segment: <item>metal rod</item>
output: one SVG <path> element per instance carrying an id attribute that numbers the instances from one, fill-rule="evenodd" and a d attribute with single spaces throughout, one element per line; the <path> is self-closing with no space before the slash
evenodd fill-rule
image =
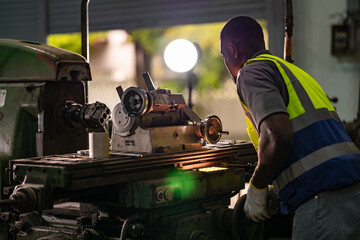
<path id="1" fill-rule="evenodd" d="M 188 92 L 189 90 L 188 97 L 188 105 L 191 110 L 193 106 L 192 100 L 192 96 L 193 82 L 194 74 L 192 68 L 188 73 Z"/>
<path id="2" fill-rule="evenodd" d="M 4 200 L 0 200 L 0 207 L 3 206 L 7 206 L 12 205 L 16 203 L 16 200 L 14 199 L 2 199 Z"/>
<path id="3" fill-rule="evenodd" d="M 285 0 L 286 13 L 285 14 L 285 31 L 284 50 L 284 59 L 289 62 L 291 63 L 293 62 L 292 57 L 292 45 L 293 25 L 293 15 L 292 0 Z"/>
<path id="4" fill-rule="evenodd" d="M 82 51 L 82 55 L 89 63 L 89 29 L 88 10 L 88 5 L 90 0 L 82 0 L 81 5 L 81 37 Z M 85 81 L 85 103 L 88 103 L 88 81 Z"/>
<path id="5" fill-rule="evenodd" d="M 81 35 L 82 51 L 82 55 L 88 62 L 89 60 L 89 41 L 88 37 L 89 33 L 88 14 L 88 5 L 90 0 L 82 0 L 81 5 Z"/>

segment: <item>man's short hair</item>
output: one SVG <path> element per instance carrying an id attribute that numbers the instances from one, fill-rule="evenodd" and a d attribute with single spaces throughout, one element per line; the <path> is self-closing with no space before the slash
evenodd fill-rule
<path id="1" fill-rule="evenodd" d="M 248 48 L 255 50 L 265 49 L 264 37 L 262 29 L 260 25 L 257 21 L 250 17 L 244 16 L 238 16 L 229 20 L 225 25 L 220 33 L 220 37 L 221 41 L 232 43 L 239 47 L 243 47 Z"/>

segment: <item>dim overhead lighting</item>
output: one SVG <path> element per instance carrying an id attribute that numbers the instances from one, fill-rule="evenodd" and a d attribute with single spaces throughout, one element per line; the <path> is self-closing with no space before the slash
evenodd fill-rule
<path id="1" fill-rule="evenodd" d="M 183 39 L 178 39 L 169 43 L 164 52 L 164 59 L 167 66 L 172 70 L 176 72 L 186 72 L 190 70 L 194 67 L 197 62 L 198 58 L 198 52 L 194 44 L 191 42 L 187 40 Z"/>

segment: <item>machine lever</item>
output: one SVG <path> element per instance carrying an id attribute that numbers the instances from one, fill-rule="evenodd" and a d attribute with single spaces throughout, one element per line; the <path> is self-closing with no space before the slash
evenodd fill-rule
<path id="1" fill-rule="evenodd" d="M 119 85 L 116 89 L 119 97 L 121 101 L 121 97 L 123 93 L 124 92 L 122 87 L 120 86 Z"/>
<path id="2" fill-rule="evenodd" d="M 156 88 L 153 82 L 149 73 L 147 72 L 146 71 L 143 75 L 144 80 L 147 87 L 147 90 L 150 91 L 155 90 Z"/>
<path id="3" fill-rule="evenodd" d="M 16 200 L 14 199 L 2 199 L 4 200 L 0 200 L 0 207 L 5 206 L 7 206 L 11 205 L 16 204 Z"/>
<path id="4" fill-rule="evenodd" d="M 229 131 L 220 131 L 219 134 L 222 135 L 229 135 Z"/>
<path id="5" fill-rule="evenodd" d="M 28 212 L 35 210 L 35 209 L 37 205 L 37 196 L 35 192 L 32 188 L 28 187 L 21 186 L 17 186 L 12 194 L 9 199 L 6 199 L 0 200 L 0 207 L 5 206 L 10 206 L 14 209 L 21 213 Z"/>

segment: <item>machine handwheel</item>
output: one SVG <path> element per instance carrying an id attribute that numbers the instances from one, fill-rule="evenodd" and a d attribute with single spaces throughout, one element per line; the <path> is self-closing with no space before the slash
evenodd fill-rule
<path id="1" fill-rule="evenodd" d="M 258 223 L 256 223 L 252 221 L 247 218 L 244 211 L 244 207 L 247 195 L 245 194 L 239 198 L 235 205 L 231 221 L 231 231 L 232 229 L 233 240 L 262 240 L 262 235 L 264 226 L 264 222 L 262 221 Z"/>
<path id="2" fill-rule="evenodd" d="M 123 93 L 121 99 L 121 103 L 123 107 L 124 112 L 130 116 L 140 116 L 144 114 L 147 110 L 149 102 L 148 97 L 146 91 L 141 88 L 137 87 L 130 87 Z"/>
<path id="3" fill-rule="evenodd" d="M 215 115 L 210 115 L 204 120 L 203 125 L 203 132 L 202 134 L 205 140 L 209 143 L 214 144 L 218 142 L 223 134 L 228 134 L 228 132 L 223 132 L 222 129 L 222 124 L 219 118 Z"/>

